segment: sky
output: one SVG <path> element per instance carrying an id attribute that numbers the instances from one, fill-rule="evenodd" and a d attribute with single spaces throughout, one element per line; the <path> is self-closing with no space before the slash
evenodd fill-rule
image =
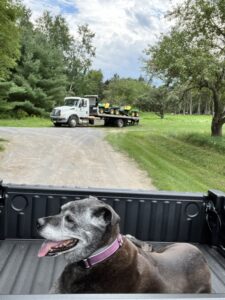
<path id="1" fill-rule="evenodd" d="M 50 11 L 52 15 L 56 15 L 61 14 L 68 22 L 71 34 L 75 36 L 77 29 L 77 25 L 88 24 L 91 30 L 96 33 L 93 43 L 96 48 L 96 56 L 93 60 L 92 69 L 101 69 L 104 75 L 105 80 L 111 78 L 115 73 L 122 77 L 138 78 L 140 75 L 144 76 L 142 59 L 145 57 L 143 52 L 149 45 L 153 45 L 162 33 L 168 32 L 171 25 L 170 21 L 164 17 L 165 13 L 184 0 L 22 0 L 26 7 L 30 8 L 32 12 L 32 20 L 35 21 L 46 10 Z"/>

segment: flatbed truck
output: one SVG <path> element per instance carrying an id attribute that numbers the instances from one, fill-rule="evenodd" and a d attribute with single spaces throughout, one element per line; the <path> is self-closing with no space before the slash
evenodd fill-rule
<path id="1" fill-rule="evenodd" d="M 55 107 L 51 113 L 50 117 L 54 125 L 57 127 L 64 125 L 71 127 L 75 127 L 79 125 L 89 124 L 94 125 L 96 119 L 100 119 L 104 120 L 104 126 L 116 126 L 120 128 L 129 125 L 139 125 L 139 117 L 129 116 L 120 114 L 115 115 L 103 113 L 99 112 L 97 97 L 89 96 L 86 97 L 66 97 L 64 100 L 64 105 L 59 107 Z"/>

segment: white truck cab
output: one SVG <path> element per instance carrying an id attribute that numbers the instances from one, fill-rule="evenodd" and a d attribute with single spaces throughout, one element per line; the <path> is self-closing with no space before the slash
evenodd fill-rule
<path id="1" fill-rule="evenodd" d="M 64 105 L 59 107 L 55 107 L 51 113 L 50 116 L 55 126 L 59 126 L 63 124 L 67 124 L 71 127 L 75 127 L 79 124 L 81 124 L 88 123 L 89 119 L 89 100 L 88 98 L 76 97 L 65 97 L 64 100 Z"/>

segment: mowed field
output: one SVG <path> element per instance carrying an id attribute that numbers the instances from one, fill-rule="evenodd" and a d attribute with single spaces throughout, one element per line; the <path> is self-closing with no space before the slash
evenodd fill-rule
<path id="1" fill-rule="evenodd" d="M 225 192 L 225 137 L 221 138 L 212 138 L 210 135 L 211 116 L 168 115 L 162 120 L 155 115 L 146 113 L 142 115 L 141 124 L 136 127 L 130 127 L 111 133 L 107 136 L 108 141 L 117 149 L 124 151 L 137 162 L 142 169 L 146 170 L 151 178 L 154 185 L 161 190 L 188 191 L 202 191 L 206 192 L 209 189 L 219 189 Z"/>

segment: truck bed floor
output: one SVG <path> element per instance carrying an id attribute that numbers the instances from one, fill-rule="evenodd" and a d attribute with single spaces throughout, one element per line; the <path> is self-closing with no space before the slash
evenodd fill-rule
<path id="1" fill-rule="evenodd" d="M 5 240 L 0 242 L 0 294 L 47 294 L 53 283 L 62 271 L 65 264 L 64 256 L 59 256 L 55 258 L 51 257 L 41 258 L 41 259 L 37 257 L 38 250 L 42 242 L 39 240 Z M 214 249 L 206 245 L 197 245 L 203 253 L 209 264 L 211 270 L 212 276 L 213 293 L 225 293 L 225 259 Z M 154 243 L 153 244 L 156 248 L 160 243 Z"/>

